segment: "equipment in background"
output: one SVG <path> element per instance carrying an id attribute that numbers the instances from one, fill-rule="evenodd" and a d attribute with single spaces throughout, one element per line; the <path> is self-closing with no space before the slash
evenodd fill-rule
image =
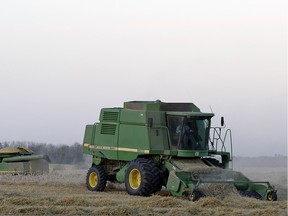
<path id="1" fill-rule="evenodd" d="M 0 174 L 10 173 L 13 174 L 39 174 L 48 173 L 49 171 L 49 164 L 50 160 L 48 156 L 46 155 L 36 154 L 32 151 L 22 147 L 18 147 L 14 148 L 4 148 L 0 149 Z"/>

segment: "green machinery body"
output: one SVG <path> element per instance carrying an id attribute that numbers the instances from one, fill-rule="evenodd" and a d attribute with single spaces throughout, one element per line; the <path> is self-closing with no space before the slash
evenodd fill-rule
<path id="1" fill-rule="evenodd" d="M 203 184 L 220 183 L 234 184 L 241 194 L 269 200 L 277 200 L 276 192 L 269 182 L 252 182 L 242 174 L 229 169 L 229 165 L 232 160 L 232 142 L 231 131 L 227 129 L 223 139 L 223 127 L 211 127 L 211 118 L 215 115 L 211 113 L 202 113 L 194 103 L 166 103 L 159 101 L 126 101 L 123 108 L 102 108 L 100 115 L 100 122 L 86 126 L 83 145 L 84 153 L 92 155 L 93 159 L 92 165 L 87 174 L 86 183 L 88 189 L 94 191 L 104 191 L 107 180 L 121 182 L 125 182 L 126 189 L 129 194 L 147 196 L 158 191 L 164 186 L 175 196 L 188 195 L 192 200 L 196 200 L 204 194 L 199 190 L 199 185 Z M 226 149 L 225 142 L 229 138 L 230 142 L 229 151 Z M 225 175 L 219 173 L 218 169 L 215 173 L 213 168 L 225 170 Z M 206 169 L 204 173 L 195 172 L 199 167 Z M 206 168 L 212 168 L 207 173 Z M 181 164 L 186 164 L 184 169 Z"/>
<path id="2" fill-rule="evenodd" d="M 49 165 L 50 159 L 45 155 L 38 154 L 34 154 L 34 152 L 22 147 L 19 147 L 15 148 L 6 148 L 0 149 L 0 174 L 4 174 L 8 173 L 15 174 L 40 174 L 49 172 Z"/>

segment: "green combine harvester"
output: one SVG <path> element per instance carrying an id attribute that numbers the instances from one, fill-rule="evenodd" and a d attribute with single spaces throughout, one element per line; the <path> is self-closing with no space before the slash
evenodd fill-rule
<path id="1" fill-rule="evenodd" d="M 50 160 L 47 155 L 36 154 L 32 151 L 22 147 L 18 147 L 14 148 L 4 148 L 0 149 L 0 174 L 5 174 L 9 173 L 14 174 L 39 174 L 48 173 L 49 171 L 49 164 Z"/>
<path id="2" fill-rule="evenodd" d="M 107 181 L 125 183 L 126 190 L 131 195 L 148 196 L 161 190 L 162 186 L 166 187 L 173 196 L 187 196 L 190 200 L 195 201 L 210 193 L 202 186 L 209 185 L 233 185 L 234 189 L 242 195 L 270 201 L 278 200 L 276 190 L 267 182 L 253 182 L 241 173 L 230 169 L 232 161 L 232 142 L 231 129 L 224 130 L 224 118 L 221 118 L 221 127 L 211 127 L 211 118 L 215 115 L 211 113 L 202 113 L 198 107 L 192 103 L 166 103 L 159 101 L 126 101 L 123 108 L 102 108 L 100 115 L 100 122 L 86 126 L 83 145 L 83 152 L 93 156 L 92 166 L 88 171 L 86 178 L 86 187 L 92 191 L 104 191 Z"/>

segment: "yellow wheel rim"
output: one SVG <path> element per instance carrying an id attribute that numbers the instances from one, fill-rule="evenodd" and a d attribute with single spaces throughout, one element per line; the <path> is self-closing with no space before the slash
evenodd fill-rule
<path id="1" fill-rule="evenodd" d="M 89 185 L 92 187 L 96 187 L 96 186 L 98 183 L 98 177 L 96 173 L 97 172 L 91 172 L 89 176 Z"/>
<path id="2" fill-rule="evenodd" d="M 273 197 L 272 193 L 270 193 L 267 195 L 267 199 L 268 201 L 272 201 L 273 199 Z"/>
<path id="3" fill-rule="evenodd" d="M 195 194 L 193 193 L 189 196 L 189 200 L 194 201 L 195 197 Z"/>
<path id="4" fill-rule="evenodd" d="M 132 169 L 129 174 L 129 184 L 132 189 L 134 189 L 134 190 L 139 188 L 141 183 L 141 175 L 139 170 L 137 169 Z"/>

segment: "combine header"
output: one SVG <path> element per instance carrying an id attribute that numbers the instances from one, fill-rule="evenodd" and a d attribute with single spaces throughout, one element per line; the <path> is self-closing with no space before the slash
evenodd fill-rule
<path id="1" fill-rule="evenodd" d="M 123 108 L 102 108 L 100 115 L 100 122 L 86 127 L 83 145 L 84 153 L 92 155 L 93 159 L 92 165 L 87 174 L 86 181 L 87 188 L 92 191 L 101 191 L 105 189 L 107 180 L 125 183 L 127 192 L 132 195 L 148 196 L 160 190 L 164 186 L 175 196 L 187 196 L 194 201 L 206 195 L 208 191 L 203 189 L 203 185 L 210 184 L 219 184 L 230 185 L 242 195 L 272 201 L 277 200 L 276 192 L 269 182 L 253 182 L 241 173 L 231 170 L 232 154 L 232 138 L 230 129 L 224 130 L 224 119 L 221 117 L 221 127 L 211 127 L 211 118 L 215 115 L 211 113 L 202 113 L 198 107 L 192 103 L 166 103 L 159 101 L 134 101 L 125 103 Z M 229 146 L 224 144 L 229 140 Z"/>
<path id="2" fill-rule="evenodd" d="M 15 148 L 6 148 L 0 149 L 0 174 L 8 173 L 15 174 L 40 174 L 44 173 L 49 172 L 49 164 L 50 160 L 47 155 L 44 155 L 34 154 L 34 152 L 22 147 L 19 147 Z"/>

